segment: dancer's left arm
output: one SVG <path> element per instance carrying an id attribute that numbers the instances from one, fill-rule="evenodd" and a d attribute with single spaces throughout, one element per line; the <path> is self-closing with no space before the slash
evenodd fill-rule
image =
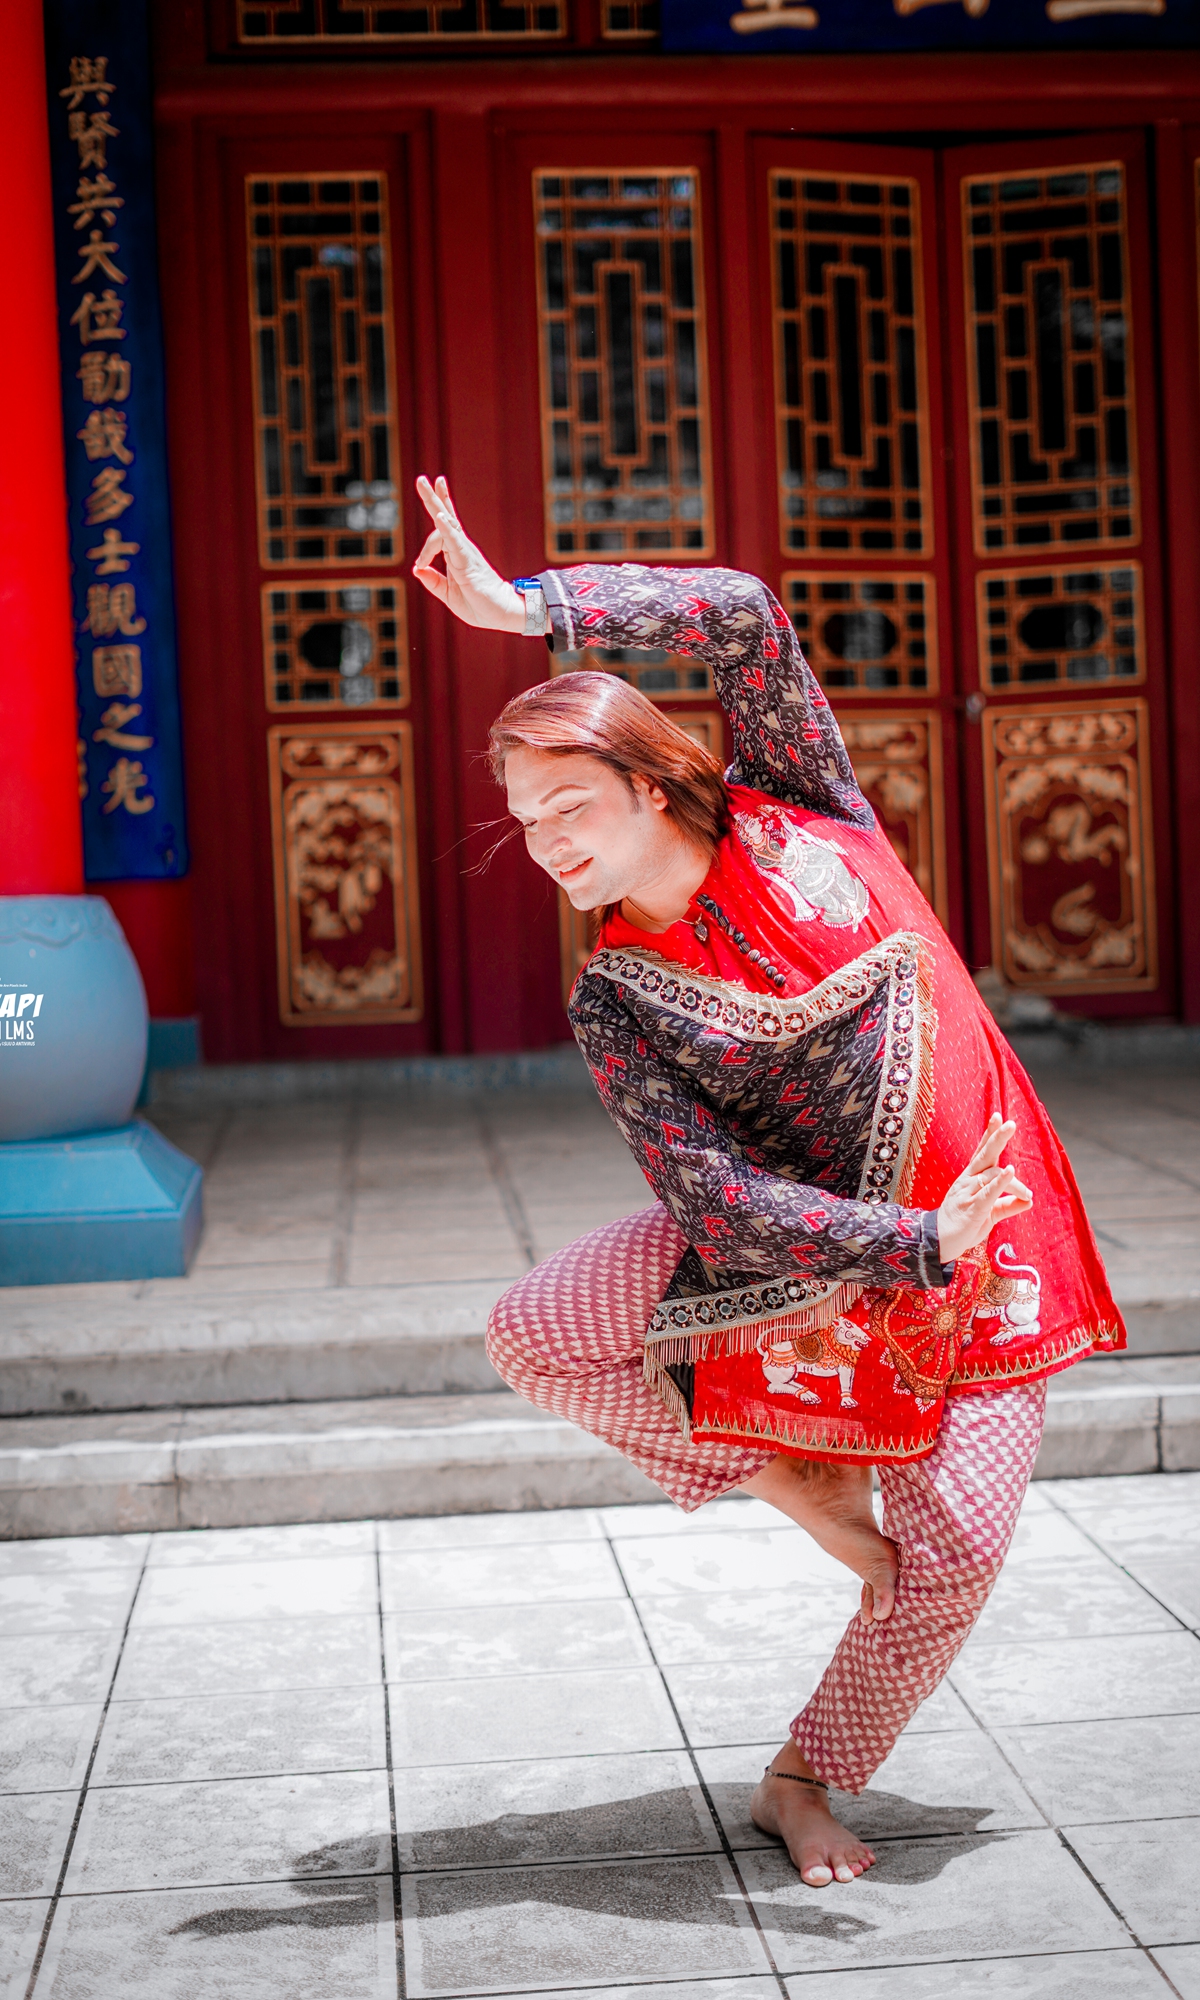
<path id="1" fill-rule="evenodd" d="M 734 741 L 732 780 L 867 829 L 875 825 L 872 810 L 861 792 L 829 705 L 805 659 L 787 614 L 759 578 L 734 570 L 649 567 L 635 564 L 584 564 L 570 569 L 542 571 L 539 580 L 546 598 L 551 636 L 556 649 L 658 649 L 689 656 L 708 666 Z M 523 601 L 463 532 L 444 481 L 435 489 L 423 478 L 417 484 L 435 526 L 413 568 L 418 580 L 464 622 L 483 628 L 521 632 L 524 628 Z M 437 554 L 445 558 L 445 575 L 433 565 Z"/>

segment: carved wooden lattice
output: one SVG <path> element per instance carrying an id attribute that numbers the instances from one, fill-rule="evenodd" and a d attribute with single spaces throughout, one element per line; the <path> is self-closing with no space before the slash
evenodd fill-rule
<path id="1" fill-rule="evenodd" d="M 981 677 L 984 687 L 1085 686 L 1115 682 L 1135 683 L 1145 678 L 1145 646 L 1142 609 L 1142 565 L 1127 560 L 1119 564 L 1099 564 L 1073 569 L 1030 569 L 980 573 L 976 581 Z"/>
<path id="2" fill-rule="evenodd" d="M 409 697 L 403 586 L 360 578 L 292 584 L 272 583 L 261 591 L 267 708 L 401 706 Z"/>
<path id="3" fill-rule="evenodd" d="M 784 552 L 929 553 L 933 547 L 919 186 L 914 180 L 869 176 L 806 176 L 774 171 L 770 188 L 781 536 Z"/>
<path id="4" fill-rule="evenodd" d="M 907 713 L 854 711 L 838 714 L 839 725 L 858 780 L 894 850 L 944 923 L 947 916 L 941 720 L 935 711 Z"/>
<path id="5" fill-rule="evenodd" d="M 834 693 L 936 690 L 938 683 L 937 628 L 934 578 L 910 573 L 788 572 L 782 578 L 783 599 L 809 663 L 821 684 Z"/>
<path id="6" fill-rule="evenodd" d="M 975 544 L 981 553 L 1137 540 L 1139 530 L 1124 167 L 1118 162 L 1004 176 L 968 176 L 963 183 Z"/>
<path id="7" fill-rule="evenodd" d="M 393 562 L 401 553 L 397 492 L 399 475 L 385 183 L 381 175 L 343 175 L 336 178 L 247 177 L 247 214 L 261 559 L 264 566 Z"/>
<path id="8" fill-rule="evenodd" d="M 559 651 L 553 656 L 552 673 L 556 675 L 574 671 L 605 671 L 625 680 L 653 701 L 713 701 L 714 687 L 710 668 L 689 656 L 652 648 L 588 648 Z M 682 717 L 675 717 L 682 728 L 688 725 Z"/>
<path id="9" fill-rule="evenodd" d="M 422 1014 L 421 959 L 413 809 L 412 731 L 404 721 L 378 728 L 331 722 L 315 726 L 275 726 L 268 731 L 270 767 L 280 1016 L 285 1025 L 343 1025 L 417 1020 Z"/>
<path id="10" fill-rule="evenodd" d="M 997 708 L 983 717 L 994 962 L 1011 984 L 1051 993 L 1115 992 L 1152 989 L 1157 983 L 1157 965 L 1146 702 L 1136 699 L 1127 702 L 1085 703 L 1021 713 Z"/>
<path id="11" fill-rule="evenodd" d="M 661 0 L 603 0 L 601 32 L 604 40 L 651 40 L 659 34 L 661 23 Z"/>
<path id="12" fill-rule="evenodd" d="M 699 183 L 693 169 L 538 173 L 534 177 L 547 551 L 553 559 L 586 557 L 595 560 L 712 553 L 712 534 Z"/>
<path id="13" fill-rule="evenodd" d="M 529 40 L 565 37 L 567 28 L 565 0 L 421 0 L 421 5 L 403 0 L 312 0 L 238 0 L 238 42 L 248 45 L 294 42 L 338 44 L 390 41 L 443 42 L 458 40 Z"/>

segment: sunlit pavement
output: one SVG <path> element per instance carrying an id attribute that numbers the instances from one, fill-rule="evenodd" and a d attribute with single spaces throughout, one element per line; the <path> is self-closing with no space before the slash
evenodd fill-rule
<path id="1" fill-rule="evenodd" d="M 757 1501 L 719 1501 L 688 1520 L 667 1505 L 14 1543 L 0 1550 L 2 1993 L 46 2000 L 346 2000 L 579 1990 L 655 2000 L 969 2000 L 977 1994 L 1093 2000 L 1200 1994 L 1200 1474 L 1040 1483 L 1030 1496 L 1007 1569 L 969 1645 L 863 1797 L 837 1806 L 878 1847 L 879 1866 L 855 1886 L 810 1890 L 746 1817 L 751 1788 L 854 1608 L 854 1584 L 804 1536 Z"/>

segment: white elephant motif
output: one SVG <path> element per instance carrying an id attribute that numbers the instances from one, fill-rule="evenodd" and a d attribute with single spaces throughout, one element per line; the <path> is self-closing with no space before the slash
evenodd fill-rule
<path id="1" fill-rule="evenodd" d="M 1000 1245 L 991 1259 L 993 1271 L 984 1284 L 974 1319 L 996 1317 L 1000 1323 L 990 1338 L 990 1345 L 1002 1346 L 1019 1337 L 1034 1338 L 1040 1333 L 1040 1275 L 1034 1266 L 1016 1263 L 1012 1244 Z"/>

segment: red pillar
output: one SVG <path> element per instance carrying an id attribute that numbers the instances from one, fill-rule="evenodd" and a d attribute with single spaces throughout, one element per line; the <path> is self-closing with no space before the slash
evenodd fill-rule
<path id="1" fill-rule="evenodd" d="M 0 895 L 39 892 L 78 894 L 84 889 L 77 765 L 77 717 L 69 581 L 43 29 L 41 0 L 7 0 L 4 12 L 5 108 L 0 130 L 0 178 L 5 186 L 6 266 L 17 280 L 0 322 L 0 378 L 5 384 L 5 445 L 0 472 Z"/>

